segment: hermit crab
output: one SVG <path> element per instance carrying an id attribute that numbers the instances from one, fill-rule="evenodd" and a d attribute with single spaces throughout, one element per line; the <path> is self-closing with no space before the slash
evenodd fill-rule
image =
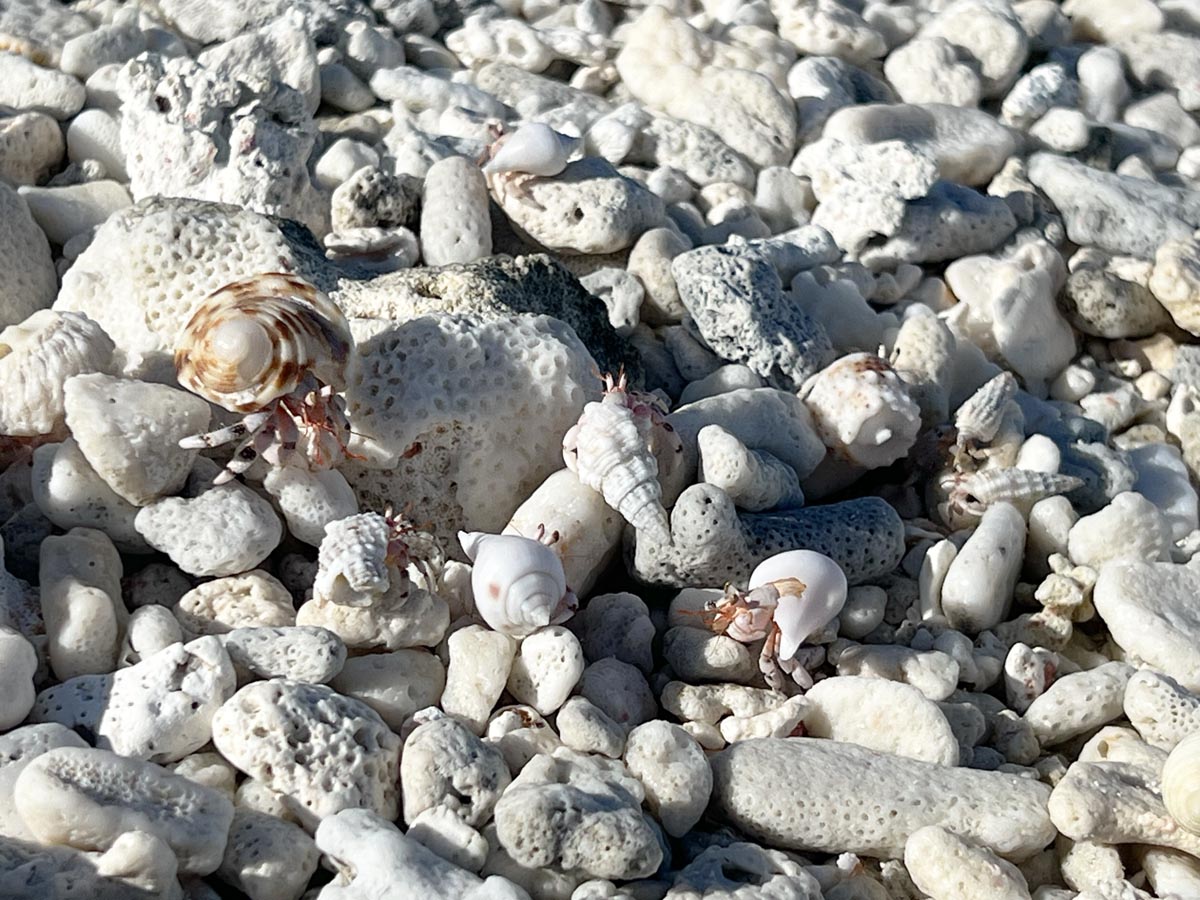
<path id="1" fill-rule="evenodd" d="M 409 579 L 409 565 L 413 565 L 424 579 L 426 590 L 435 591 L 445 556 L 433 535 L 420 529 L 405 515 L 397 512 L 389 505 L 382 514 L 371 512 L 358 514 L 329 523 L 318 551 L 318 568 L 314 583 L 314 597 L 342 606 L 357 607 L 369 606 L 396 586 L 404 587 Z"/>
<path id="2" fill-rule="evenodd" d="M 223 286 L 204 299 L 185 327 L 174 355 L 179 384 L 229 411 L 247 414 L 241 421 L 220 430 L 183 439 L 179 446 L 190 449 L 211 448 L 240 440 L 233 457 L 215 481 L 222 484 L 245 470 L 259 457 L 276 466 L 299 465 L 313 470 L 328 469 L 351 455 L 347 449 L 350 430 L 342 399 L 336 395 L 345 387 L 354 347 L 347 320 L 335 303 L 306 280 L 288 273 L 266 273 Z"/>
<path id="3" fill-rule="evenodd" d="M 501 194 L 511 192 L 519 198 L 526 198 L 524 187 L 532 178 L 556 176 L 565 169 L 570 157 L 582 143 L 582 138 L 565 135 L 542 123 L 527 123 L 508 133 L 497 122 L 488 127 L 493 139 L 478 161 L 491 187 Z"/>
<path id="4" fill-rule="evenodd" d="M 576 473 L 582 483 L 602 494 L 606 502 L 639 531 L 645 531 L 651 540 L 662 544 L 670 541 L 668 517 L 662 503 L 663 492 L 659 477 L 660 471 L 677 466 L 683 444 L 666 419 L 666 409 L 662 400 L 655 395 L 630 390 L 623 370 L 615 379 L 610 375 L 604 377 L 605 391 L 601 401 L 588 403 L 577 423 L 563 437 L 563 455 L 566 466 Z"/>
<path id="5" fill-rule="evenodd" d="M 706 624 L 715 632 L 745 643 L 764 640 L 758 666 L 769 686 L 777 690 L 783 687 L 785 673 L 804 689 L 812 686 L 811 677 L 795 658 L 800 645 L 836 617 L 845 604 L 848 589 L 844 571 L 829 557 L 809 550 L 793 550 L 778 554 L 762 562 L 752 573 L 745 592 L 727 584 L 723 597 L 707 605 L 701 614 Z"/>

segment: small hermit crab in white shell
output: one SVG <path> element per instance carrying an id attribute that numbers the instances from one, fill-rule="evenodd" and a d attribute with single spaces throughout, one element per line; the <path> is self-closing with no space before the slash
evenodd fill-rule
<path id="1" fill-rule="evenodd" d="M 175 367 L 180 385 L 229 411 L 247 414 L 241 421 L 220 430 L 183 439 L 179 445 L 190 449 L 211 448 L 240 440 L 231 460 L 215 480 L 222 484 L 247 469 L 258 457 L 275 466 L 298 465 L 312 470 L 329 469 L 350 455 L 347 446 L 351 430 L 339 392 L 344 390 L 355 347 L 346 318 L 334 302 L 303 278 L 286 273 L 266 273 L 226 285 L 206 297 L 184 328 L 175 352 Z"/>
<path id="2" fill-rule="evenodd" d="M 432 534 L 421 530 L 403 514 L 395 513 L 389 504 L 382 515 L 373 512 L 361 513 L 328 523 L 318 553 L 318 569 L 314 583 L 314 597 L 342 606 L 368 606 L 395 587 L 407 590 L 410 564 L 421 574 L 426 590 L 435 591 L 444 558 L 441 548 Z"/>
<path id="3" fill-rule="evenodd" d="M 848 591 L 846 578 L 840 566 L 828 557 L 809 550 L 792 550 L 775 555 L 760 563 L 752 573 L 745 592 L 727 584 L 723 597 L 708 604 L 700 614 L 710 629 L 745 644 L 764 640 L 758 666 L 769 686 L 777 690 L 783 687 L 785 673 L 804 689 L 812 686 L 811 676 L 794 658 L 801 644 L 835 618 L 844 606 Z"/>
<path id="4" fill-rule="evenodd" d="M 938 505 L 938 514 L 950 527 L 959 527 L 982 515 L 992 503 L 1011 502 L 1027 514 L 1030 507 L 1039 500 L 1076 490 L 1084 484 L 1082 479 L 1070 475 L 1015 468 L 997 468 L 971 473 L 952 471 L 942 476 L 939 485 L 947 499 Z"/>
<path id="5" fill-rule="evenodd" d="M 507 133 L 500 124 L 493 124 L 488 128 L 494 139 L 478 161 L 492 190 L 501 195 L 511 192 L 519 198 L 527 199 L 524 187 L 533 178 L 557 176 L 565 169 L 571 156 L 581 146 L 583 138 L 563 134 L 542 123 L 526 123 Z"/>
<path id="6" fill-rule="evenodd" d="M 682 456 L 682 442 L 666 419 L 666 404 L 656 395 L 630 390 L 623 370 L 615 380 L 610 374 L 604 377 L 605 391 L 601 401 L 588 403 L 578 421 L 563 437 L 563 456 L 567 467 L 576 473 L 581 483 L 602 494 L 606 503 L 639 531 L 645 531 L 657 544 L 670 542 L 669 520 L 662 503 L 663 492 L 659 474 L 676 469 Z"/>

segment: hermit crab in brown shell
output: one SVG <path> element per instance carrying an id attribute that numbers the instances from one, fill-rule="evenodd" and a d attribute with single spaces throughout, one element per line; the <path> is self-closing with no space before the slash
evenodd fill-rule
<path id="1" fill-rule="evenodd" d="M 305 279 L 286 273 L 264 273 L 223 286 L 204 299 L 183 330 L 174 358 L 179 384 L 229 411 L 247 414 L 242 420 L 223 429 L 182 439 L 179 446 L 190 449 L 211 448 L 240 440 L 232 459 L 215 480 L 220 484 L 247 470 L 258 457 L 275 466 L 296 465 L 313 470 L 328 469 L 352 455 L 347 449 L 350 427 L 340 393 L 345 387 L 355 345 L 346 318 L 336 304 Z"/>

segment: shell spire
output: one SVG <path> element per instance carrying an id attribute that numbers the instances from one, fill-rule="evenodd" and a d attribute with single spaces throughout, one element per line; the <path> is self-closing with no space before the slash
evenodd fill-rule
<path id="1" fill-rule="evenodd" d="M 265 273 L 223 286 L 204 299 L 183 330 L 174 359 L 179 384 L 232 412 L 253 412 L 298 389 L 309 378 L 336 391 L 344 390 L 353 344 L 347 320 L 335 303 L 308 281 L 287 273 Z"/>

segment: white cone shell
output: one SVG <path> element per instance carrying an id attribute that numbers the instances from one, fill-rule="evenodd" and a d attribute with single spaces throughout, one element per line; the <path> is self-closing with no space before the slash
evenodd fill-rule
<path id="1" fill-rule="evenodd" d="M 551 548 L 537 541 L 519 536 L 459 532 L 460 543 L 472 561 L 472 589 L 477 612 L 494 631 L 516 636 L 525 636 L 550 623 L 567 590 L 564 570 L 558 554 Z"/>
<path id="2" fill-rule="evenodd" d="M 492 157 L 483 168 L 485 173 L 519 172 L 545 177 L 559 174 L 566 167 L 568 158 L 578 140 L 559 133 L 548 126 L 540 123 L 531 123 L 522 126 L 504 137 Z"/>
<path id="3" fill-rule="evenodd" d="M 752 572 L 748 585 L 749 591 L 769 583 L 791 578 L 797 579 L 806 586 L 802 595 L 781 595 L 773 619 L 782 631 L 778 654 L 781 659 L 791 658 L 806 639 L 832 621 L 839 613 L 846 602 L 848 587 L 844 572 L 836 562 L 822 554 L 807 550 L 793 550 L 777 554 L 763 561 Z"/>

